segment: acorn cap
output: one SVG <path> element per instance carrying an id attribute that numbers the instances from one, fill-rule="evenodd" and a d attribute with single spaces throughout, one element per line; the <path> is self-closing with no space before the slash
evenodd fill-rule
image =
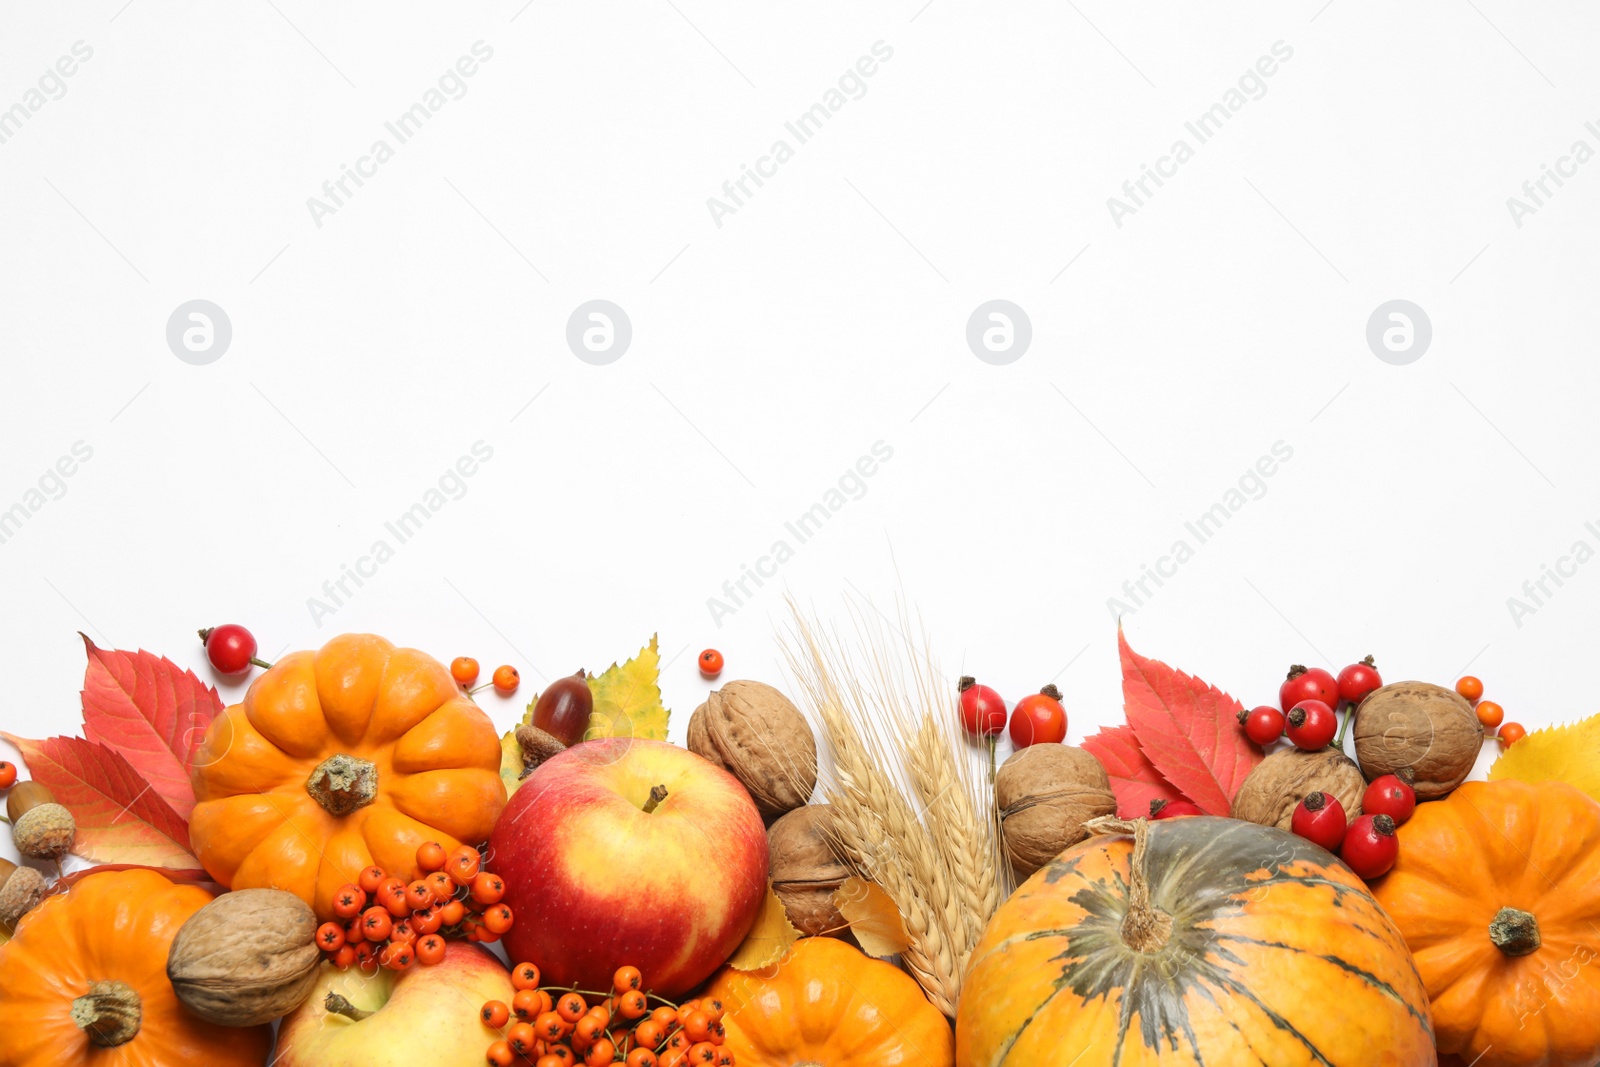
<path id="1" fill-rule="evenodd" d="M 19 919 L 39 903 L 47 893 L 47 884 L 43 876 L 31 867 L 13 867 L 0 886 L 0 923 L 8 927 L 14 926 Z"/>

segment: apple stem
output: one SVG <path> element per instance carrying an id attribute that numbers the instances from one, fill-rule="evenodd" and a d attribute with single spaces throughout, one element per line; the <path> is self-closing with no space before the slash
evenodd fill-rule
<path id="1" fill-rule="evenodd" d="M 373 1012 L 356 1007 L 340 994 L 331 991 L 327 994 L 324 1004 L 327 1011 L 338 1014 L 358 1022 L 372 1016 Z"/>
<path id="2" fill-rule="evenodd" d="M 653 812 L 661 802 L 667 798 L 669 789 L 664 785 L 655 785 L 651 790 L 648 798 L 642 809 L 644 813 L 649 814 Z"/>

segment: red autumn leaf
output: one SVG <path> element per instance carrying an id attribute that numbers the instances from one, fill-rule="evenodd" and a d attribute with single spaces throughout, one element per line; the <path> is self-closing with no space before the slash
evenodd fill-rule
<path id="1" fill-rule="evenodd" d="M 1129 819 L 1150 815 L 1150 801 L 1157 799 L 1168 801 L 1188 799 L 1165 779 L 1144 754 L 1131 726 L 1121 725 L 1102 728 L 1097 734 L 1084 738 L 1080 746 L 1097 758 L 1106 770 L 1116 799 L 1119 817 Z"/>
<path id="2" fill-rule="evenodd" d="M 1125 715 L 1146 757 L 1165 778 L 1208 814 L 1228 816 L 1231 800 L 1243 780 L 1263 757 L 1263 752 L 1244 735 L 1235 718 L 1242 707 L 1233 697 L 1201 680 L 1133 652 L 1119 628 L 1118 639 L 1122 666 Z"/>
<path id="3" fill-rule="evenodd" d="M 190 765 L 212 719 L 223 710 L 224 705 L 214 688 L 166 659 L 141 650 L 135 653 L 99 649 L 83 634 L 88 660 L 81 696 L 85 737 L 121 753 L 180 817 L 186 820 L 196 804 L 189 776 Z"/>
<path id="4" fill-rule="evenodd" d="M 78 828 L 73 852 L 95 861 L 109 863 L 123 862 L 161 867 L 195 868 L 200 865 L 191 852 L 187 824 L 122 755 L 107 746 L 75 737 L 32 740 L 0 733 L 21 751 L 30 778 L 44 784 L 72 814 Z"/>

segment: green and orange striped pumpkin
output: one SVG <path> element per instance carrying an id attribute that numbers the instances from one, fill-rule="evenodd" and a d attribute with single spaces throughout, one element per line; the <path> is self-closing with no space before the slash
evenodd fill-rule
<path id="1" fill-rule="evenodd" d="M 1359 878 L 1328 852 L 1293 834 L 1245 822 L 1211 816 L 1119 825 L 1146 836 L 1142 857 L 1129 834 L 1094 837 L 1068 850 L 1032 876 L 997 912 L 977 946 L 962 988 L 956 1029 L 958 1067 L 1031 1067 L 1045 1064 L 1108 1067 L 1429 1067 L 1436 1063 L 1427 996 L 1403 939 Z"/>

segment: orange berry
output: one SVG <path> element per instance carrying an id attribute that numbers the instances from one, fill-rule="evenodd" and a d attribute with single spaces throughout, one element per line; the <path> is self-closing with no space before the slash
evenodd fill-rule
<path id="1" fill-rule="evenodd" d="M 576 1057 L 570 1048 L 562 1044 L 558 1044 L 549 1047 L 548 1051 L 550 1055 L 554 1056 L 561 1067 L 569 1067 L 576 1063 Z"/>
<path id="2" fill-rule="evenodd" d="M 366 940 L 375 943 L 387 940 L 390 936 L 393 926 L 393 917 L 384 907 L 375 905 L 369 908 L 363 913 L 361 927 Z"/>
<path id="3" fill-rule="evenodd" d="M 415 963 L 415 955 L 413 947 L 407 942 L 392 942 L 380 955 L 380 962 L 383 967 L 397 972 L 407 970 Z"/>
<path id="4" fill-rule="evenodd" d="M 717 649 L 706 649 L 700 655 L 698 659 L 699 670 L 703 677 L 710 679 L 716 678 L 724 668 L 724 657 Z"/>
<path id="5" fill-rule="evenodd" d="M 492 678 L 492 682 L 496 691 L 504 695 L 510 695 L 516 691 L 520 683 L 520 676 L 517 670 L 509 665 L 501 665 L 495 669 Z"/>
<path id="6" fill-rule="evenodd" d="M 442 903 L 454 897 L 458 888 L 453 878 L 446 871 L 438 870 L 429 873 L 422 879 L 428 886 L 432 892 L 436 903 Z"/>
<path id="7" fill-rule="evenodd" d="M 16 783 L 18 776 L 17 766 L 8 761 L 0 761 L 0 789 L 8 789 Z"/>
<path id="8" fill-rule="evenodd" d="M 514 917 L 511 907 L 502 903 L 489 906 L 483 913 L 483 923 L 491 932 L 498 936 L 510 930 L 514 921 Z"/>
<path id="9" fill-rule="evenodd" d="M 465 916 L 465 904 L 459 900 L 450 900 L 439 908 L 439 913 L 445 926 L 453 926 L 459 924 Z"/>
<path id="10" fill-rule="evenodd" d="M 469 885 L 479 872 L 481 865 L 481 856 L 476 848 L 464 845 L 452 851 L 447 860 L 445 870 L 458 885 Z"/>
<path id="11" fill-rule="evenodd" d="M 690 1040 L 685 1031 L 680 1028 L 672 1033 L 666 1040 L 666 1051 L 687 1051 L 694 1042 Z"/>
<path id="12" fill-rule="evenodd" d="M 506 1033 L 506 1041 L 514 1051 L 520 1055 L 527 1055 L 532 1053 L 538 1040 L 532 1025 L 527 1022 L 518 1022 L 510 1027 Z"/>
<path id="13" fill-rule="evenodd" d="M 1498 735 L 1502 748 L 1507 748 L 1526 736 L 1526 730 L 1520 723 L 1509 722 L 1504 724 L 1499 728 Z"/>
<path id="14" fill-rule="evenodd" d="M 480 1017 L 485 1025 L 497 1030 L 505 1026 L 510 1018 L 510 1010 L 504 1002 L 497 1000 L 490 1000 L 485 1003 L 480 1010 Z"/>
<path id="15" fill-rule="evenodd" d="M 644 993 L 636 989 L 632 989 L 622 994 L 617 1000 L 618 1012 L 624 1019 L 632 1020 L 639 1019 L 648 1013 L 648 1000 Z"/>
<path id="16" fill-rule="evenodd" d="M 654 1049 L 660 1045 L 666 1033 L 664 1026 L 653 1018 L 647 1018 L 636 1026 L 633 1031 L 633 1037 L 636 1044 L 645 1048 Z"/>
<path id="17" fill-rule="evenodd" d="M 375 973 L 378 966 L 377 950 L 371 942 L 363 941 L 354 944 L 356 957 L 355 961 L 358 968 L 369 974 Z"/>
<path id="18" fill-rule="evenodd" d="M 534 1028 L 539 1038 L 548 1042 L 559 1041 L 568 1031 L 571 1024 L 555 1011 L 550 1011 L 542 1014 L 535 1018 L 533 1022 Z"/>
<path id="19" fill-rule="evenodd" d="M 332 907 L 333 914 L 338 918 L 349 919 L 360 913 L 367 905 L 367 894 L 355 884 L 345 884 L 336 890 L 333 898 Z"/>
<path id="20" fill-rule="evenodd" d="M 716 1057 L 714 1061 L 714 1067 L 735 1067 L 735 1057 L 731 1050 L 724 1048 L 718 1048 Z"/>
<path id="21" fill-rule="evenodd" d="M 692 1042 L 705 1042 L 709 1038 L 711 1020 L 704 1010 L 697 1008 L 688 1013 L 683 1021 L 684 1031 Z"/>
<path id="22" fill-rule="evenodd" d="M 595 1016 L 587 1014 L 579 1019 L 574 1028 L 574 1037 L 583 1042 L 588 1043 L 593 1042 L 605 1033 L 605 1023 Z"/>
<path id="23" fill-rule="evenodd" d="M 1491 731 L 1500 725 L 1504 717 L 1504 711 L 1501 705 L 1493 701 L 1483 700 L 1476 703 L 1476 714 L 1479 721 L 1486 729 Z"/>
<path id="24" fill-rule="evenodd" d="M 430 966 L 440 963 L 445 959 L 447 948 L 445 940 L 437 934 L 428 934 L 418 939 L 415 945 L 415 950 L 418 961 L 424 965 Z"/>
<path id="25" fill-rule="evenodd" d="M 615 1062 L 616 1049 L 615 1045 L 610 1039 L 602 1037 L 595 1041 L 584 1055 L 584 1063 L 590 1067 L 608 1067 Z"/>
<path id="26" fill-rule="evenodd" d="M 425 908 L 413 912 L 409 920 L 414 930 L 421 936 L 436 934 L 444 925 L 442 917 L 437 908 Z"/>
<path id="27" fill-rule="evenodd" d="M 417 940 L 418 934 L 408 918 L 394 923 L 390 934 L 390 941 L 398 943 L 413 944 Z"/>
<path id="28" fill-rule="evenodd" d="M 571 1024 L 576 1024 L 586 1013 L 588 1006 L 583 996 L 575 992 L 569 992 L 564 994 L 556 1001 L 555 1010 L 562 1019 Z"/>
<path id="29" fill-rule="evenodd" d="M 657 1067 L 657 1059 L 654 1053 L 648 1048 L 639 1047 L 632 1050 L 626 1060 L 626 1067 Z"/>
<path id="30" fill-rule="evenodd" d="M 447 852 L 439 842 L 431 841 L 424 843 L 417 848 L 416 861 L 418 867 L 425 872 L 434 872 L 443 868 L 447 857 Z"/>
<path id="31" fill-rule="evenodd" d="M 513 987 L 519 990 L 535 989 L 539 984 L 540 972 L 537 966 L 530 962 L 519 963 L 512 969 L 511 976 Z"/>
<path id="32" fill-rule="evenodd" d="M 1482 695 L 1484 691 L 1483 683 L 1477 677 L 1468 675 L 1460 678 L 1455 684 L 1455 689 L 1458 694 L 1469 701 L 1477 701 Z"/>
<path id="33" fill-rule="evenodd" d="M 481 872 L 473 878 L 471 885 L 471 898 L 479 904 L 491 905 L 500 901 L 505 892 L 505 885 L 503 879 L 499 876 L 489 872 Z"/>
<path id="34" fill-rule="evenodd" d="M 541 1014 L 540 1010 L 542 1006 L 537 990 L 527 989 L 520 989 L 514 996 L 512 1003 L 512 1010 L 518 1019 L 526 1021 L 535 1019 Z"/>
<path id="35" fill-rule="evenodd" d="M 397 920 L 409 915 L 412 908 L 407 898 L 405 886 L 397 879 L 390 877 L 380 886 L 374 898 L 375 902 L 384 907 Z"/>
<path id="36" fill-rule="evenodd" d="M 687 1059 L 688 1063 L 698 1065 L 712 1064 L 716 1058 L 716 1047 L 709 1042 L 703 1041 L 695 1043 L 690 1049 Z"/>
<path id="37" fill-rule="evenodd" d="M 642 983 L 642 976 L 638 967 L 624 966 L 617 969 L 613 977 L 613 990 L 619 994 L 634 990 L 640 990 Z"/>
<path id="38" fill-rule="evenodd" d="M 344 947 L 346 943 L 346 939 L 343 926 L 335 922 L 328 922 L 321 925 L 316 931 L 316 945 L 323 951 L 327 953 L 333 953 Z"/>
<path id="39" fill-rule="evenodd" d="M 489 1046 L 486 1055 L 487 1062 L 496 1067 L 511 1067 L 516 1058 L 508 1042 L 500 1039 Z"/>
<path id="40" fill-rule="evenodd" d="M 359 873 L 356 885 L 369 895 L 375 894 L 378 888 L 388 876 L 386 871 L 381 867 L 374 865 L 368 865 Z"/>
<path id="41" fill-rule="evenodd" d="M 347 970 L 357 961 L 357 948 L 349 944 L 345 944 L 331 956 L 331 961 L 339 970 Z"/>
<path id="42" fill-rule="evenodd" d="M 722 1001 L 714 997 L 702 998 L 699 1002 L 701 1009 L 705 1011 L 712 1021 L 723 1019 L 725 1012 L 725 1007 Z"/>
<path id="43" fill-rule="evenodd" d="M 479 673 L 479 665 L 477 661 L 470 657 L 463 656 L 454 658 L 449 666 L 453 678 L 460 686 L 469 687 L 477 680 Z"/>
<path id="44" fill-rule="evenodd" d="M 654 1009 L 650 1017 L 663 1027 L 663 1035 L 678 1021 L 677 1012 L 675 1008 L 668 1006 L 662 1006 Z"/>
<path id="45" fill-rule="evenodd" d="M 556 1055 L 547 1053 L 539 1058 L 533 1067 L 565 1067 L 567 1061 Z"/>
<path id="46" fill-rule="evenodd" d="M 430 907 L 435 901 L 433 891 L 426 882 L 421 880 L 412 882 L 405 888 L 405 897 L 410 910 L 414 911 Z"/>

